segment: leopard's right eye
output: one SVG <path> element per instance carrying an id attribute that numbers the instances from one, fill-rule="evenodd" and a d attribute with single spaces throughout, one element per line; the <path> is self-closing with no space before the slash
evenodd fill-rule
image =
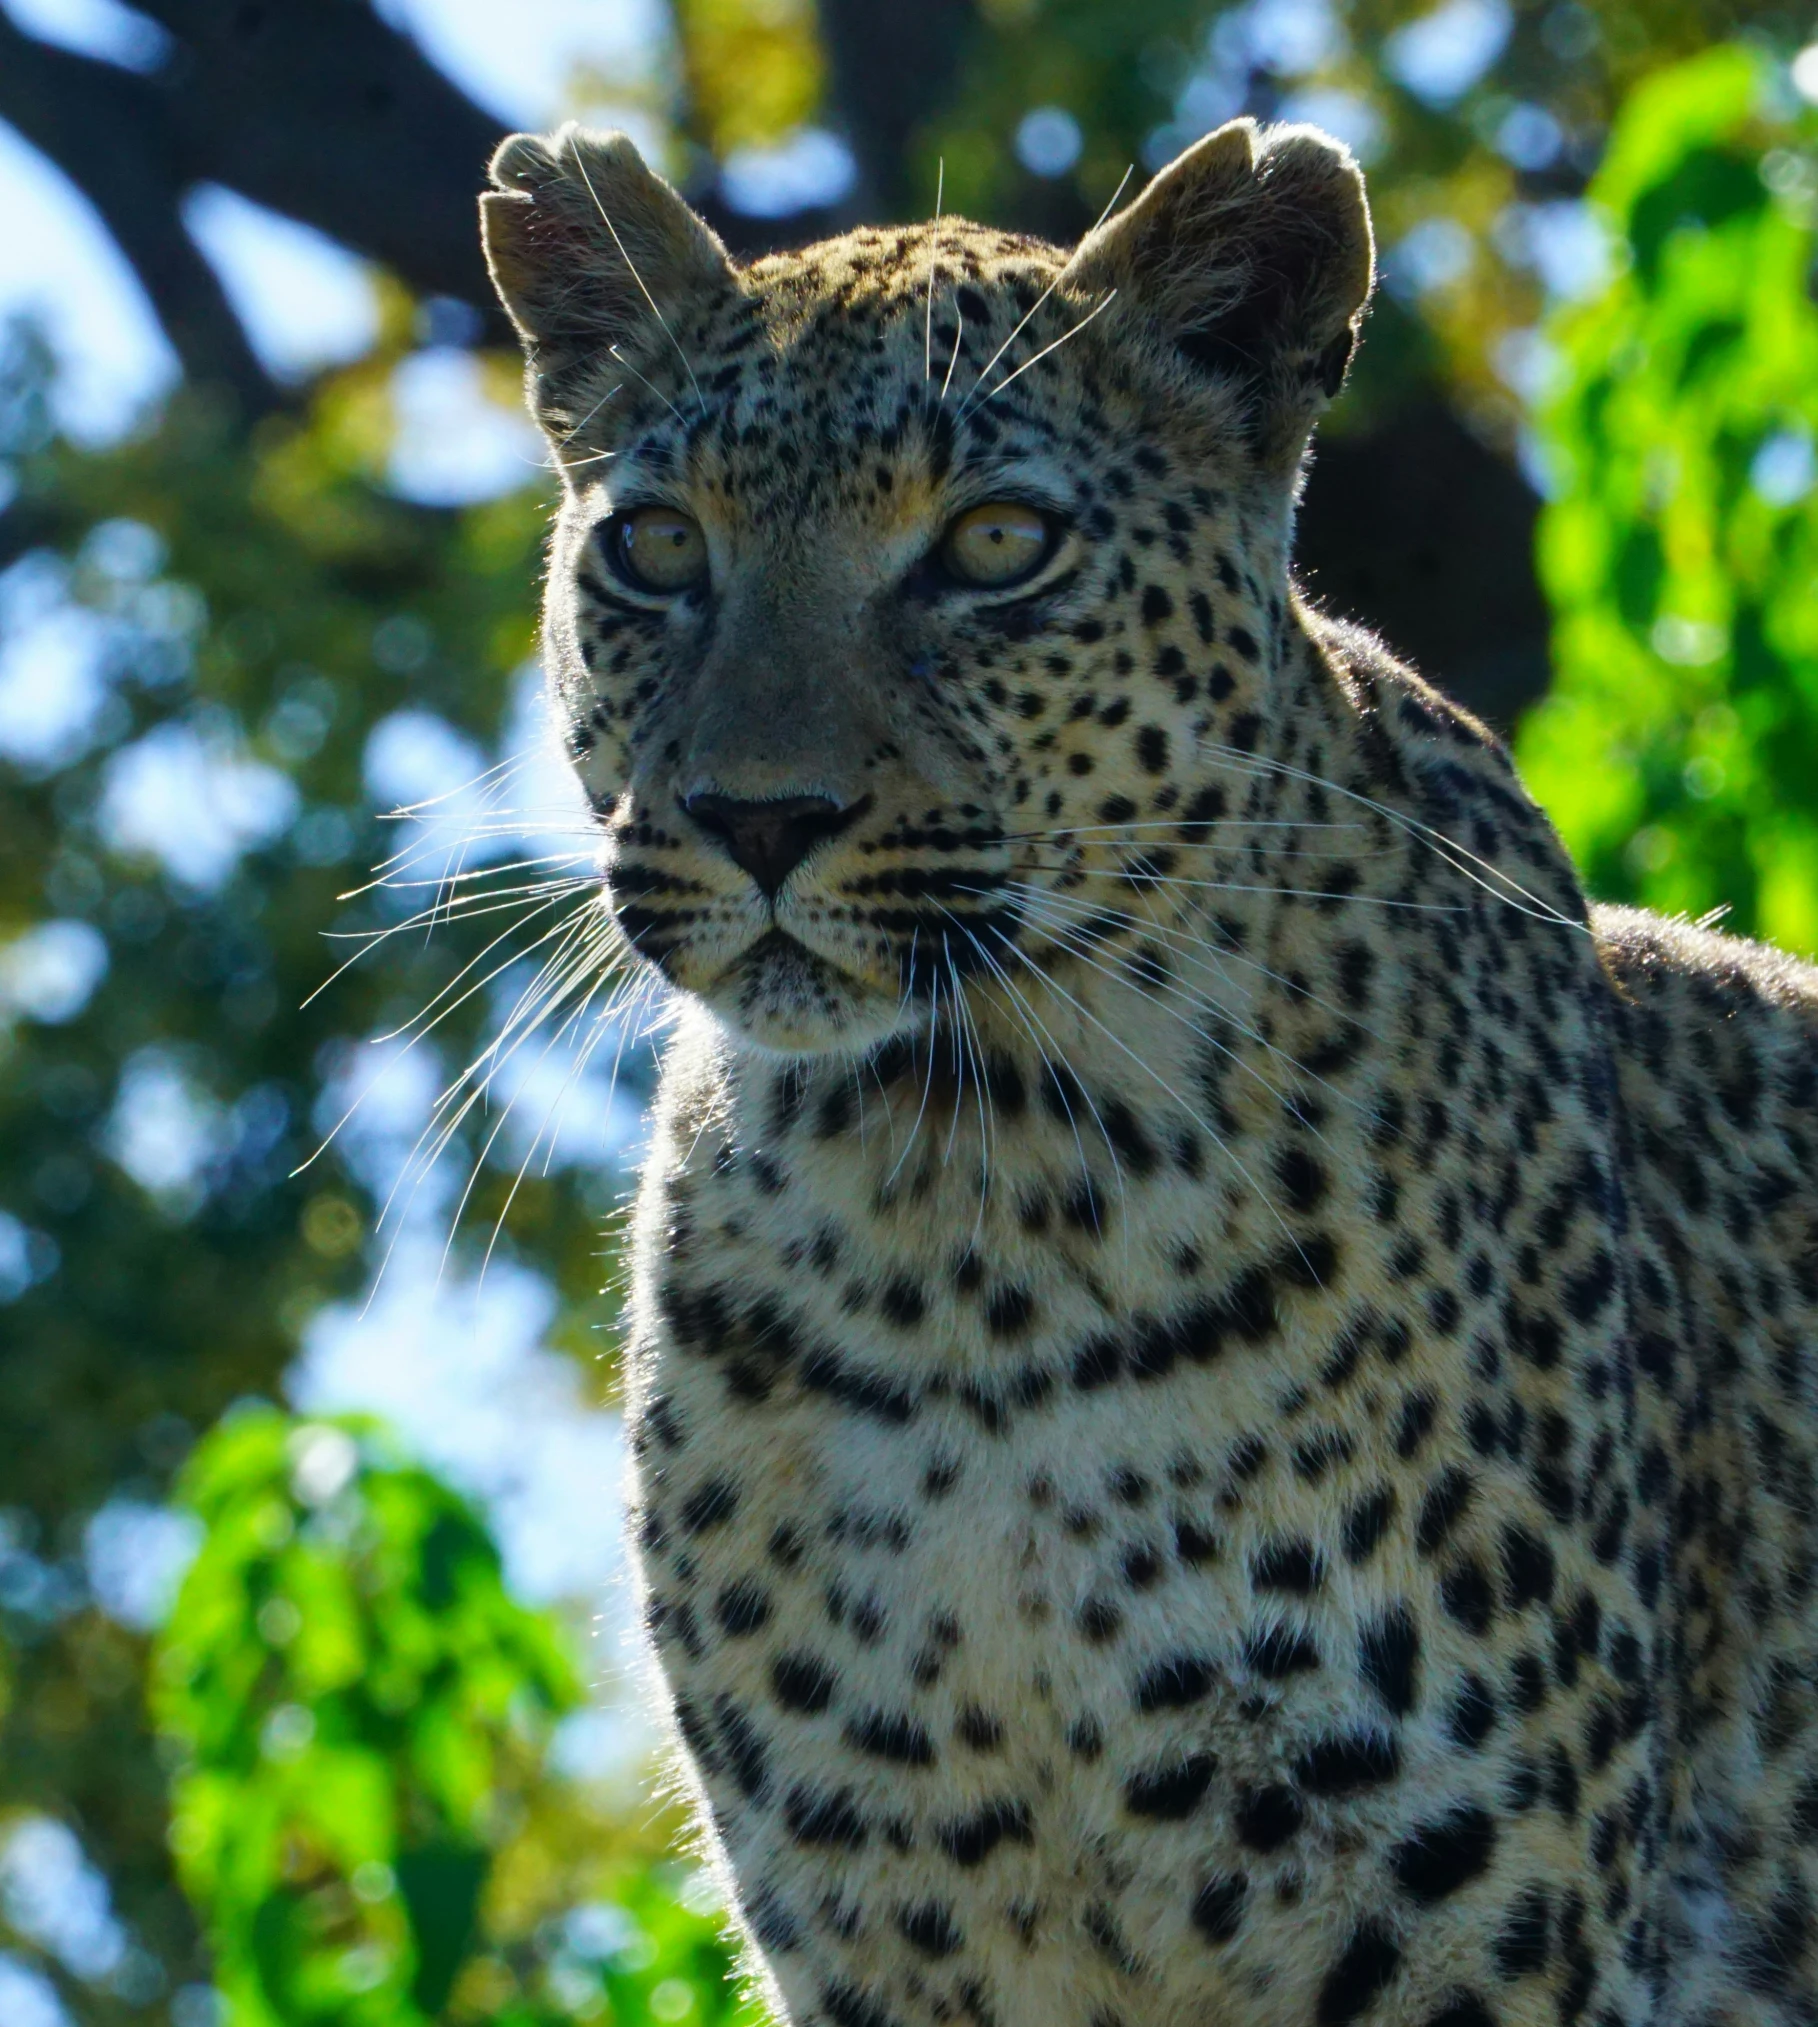
<path id="1" fill-rule="evenodd" d="M 708 565 L 707 546 L 702 528 L 691 516 L 669 507 L 649 506 L 611 515 L 603 532 L 603 548 L 612 567 L 627 583 L 647 592 L 675 595 L 705 580 Z"/>

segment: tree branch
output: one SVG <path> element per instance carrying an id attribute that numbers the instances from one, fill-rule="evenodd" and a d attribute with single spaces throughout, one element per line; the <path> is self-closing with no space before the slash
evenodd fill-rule
<path id="1" fill-rule="evenodd" d="M 819 16 L 833 74 L 834 100 L 861 173 L 853 203 L 868 217 L 920 217 L 931 210 L 933 192 L 912 188 L 910 156 L 916 133 L 943 103 L 960 69 L 975 16 L 973 0 L 916 0 L 914 5 L 880 5 L 877 0 L 819 0 Z"/>
<path id="2" fill-rule="evenodd" d="M 160 80 L 188 179 L 217 181 L 272 209 L 313 225 L 346 246 L 390 269 L 421 295 L 451 295 L 477 308 L 501 342 L 510 335 L 486 274 L 478 237 L 476 205 L 488 158 L 506 130 L 438 71 L 415 43 L 379 18 L 365 0 L 313 0 L 302 6 L 271 0 L 141 0 L 142 6 L 177 38 L 180 52 Z"/>
<path id="3" fill-rule="evenodd" d="M 228 387 L 250 415 L 269 408 L 279 397 L 242 331 L 216 275 L 183 226 L 178 206 L 187 178 L 156 87 L 132 74 L 26 37 L 0 12 L 0 114 L 51 160 L 92 203 L 138 275 L 188 377 L 198 382 Z"/>

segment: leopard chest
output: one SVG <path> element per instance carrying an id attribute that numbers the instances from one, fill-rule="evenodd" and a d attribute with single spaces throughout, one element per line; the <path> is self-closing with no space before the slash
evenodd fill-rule
<path id="1" fill-rule="evenodd" d="M 1395 1599 L 1399 1556 L 1368 1456 L 1296 1468 L 1273 1432 L 1279 1376 L 1260 1342 L 1140 1378 L 1099 1371 L 1104 1337 L 1030 1340 L 993 1380 L 944 1369 L 932 1344 L 923 1370 L 877 1364 L 871 1332 L 804 1331 L 783 1288 L 740 1307 L 675 1290 L 638 1356 L 638 1528 L 645 1606 L 680 1726 L 724 1834 L 782 1835 L 799 1845 L 972 1867 L 992 1855 L 1066 1873 L 1080 1892 L 1105 1891 L 1128 1862 L 1107 1825 L 1182 1825 L 1213 1793 L 1266 1819 L 1295 1753 L 1345 1719 L 1364 1738 L 1409 1696 Z M 1346 1562 L 1346 1528 L 1385 1533 L 1367 1570 Z M 1361 1786 L 1381 1779 L 1361 1746 Z"/>
<path id="2" fill-rule="evenodd" d="M 1200 2009 L 1264 1982 L 1291 2016 L 1326 1971 L 1282 1937 L 1310 1919 L 1341 1961 L 1354 1931 L 1374 1948 L 1384 1896 L 1444 1898 L 1423 1981 L 1453 1976 L 1492 1862 L 1559 1879 L 1583 1867 L 1589 1790 L 1530 1807 L 1562 1718 L 1581 1731 L 1606 1683 L 1580 1670 L 1543 1709 L 1505 1686 L 1490 1650 L 1509 1612 L 1538 1640 L 1580 1592 L 1582 1555 L 1530 1546 L 1534 1496 L 1520 1459 L 1479 1455 L 1463 1429 L 1472 1386 L 1459 1333 L 1420 1331 L 1386 1238 L 1351 1216 L 1326 1254 L 1312 1220 L 1294 1245 L 1265 1212 L 1243 1226 L 1227 1192 L 1159 1174 L 1131 1193 L 1129 1222 L 1084 1239 L 1055 1217 L 1033 1234 L 1001 1209 L 1028 1199 L 1001 1163 L 985 1208 L 970 1187 L 882 1209 L 876 1175 L 837 1176 L 798 1141 L 716 1164 L 711 1139 L 692 1130 L 645 1187 L 632 1382 L 640 1586 L 678 1729 L 753 1936 L 776 1964 L 838 1962 L 869 1983 L 976 1974 L 1000 1992 L 1032 1974 L 1020 1951 L 1110 1994 L 1178 1963 Z M 1599 1792 L 1630 1778 L 1632 1751 L 1597 1726 Z M 1092 2018 L 1066 1995 L 1029 2021 Z M 1446 1852 L 1443 1881 L 1411 1857 Z M 1492 1816 L 1507 1794 L 1524 1798 L 1518 1819 Z"/>

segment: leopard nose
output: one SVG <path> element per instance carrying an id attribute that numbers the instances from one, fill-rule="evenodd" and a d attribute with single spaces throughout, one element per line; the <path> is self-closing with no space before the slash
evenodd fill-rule
<path id="1" fill-rule="evenodd" d="M 815 847 L 842 832 L 859 811 L 821 795 L 797 795 L 764 800 L 742 800 L 714 792 L 697 792 L 682 799 L 682 809 L 698 827 L 719 843 L 734 863 L 749 873 L 766 897 L 774 897 L 787 877 Z"/>

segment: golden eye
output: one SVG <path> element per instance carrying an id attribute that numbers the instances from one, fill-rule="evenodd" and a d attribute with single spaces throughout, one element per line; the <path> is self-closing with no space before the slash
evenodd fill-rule
<path id="1" fill-rule="evenodd" d="M 672 593 L 687 589 L 706 577 L 707 551 L 704 533 L 693 517 L 668 507 L 648 506 L 613 516 L 609 540 L 614 560 L 622 575 L 635 585 L 651 592 Z"/>
<path id="2" fill-rule="evenodd" d="M 950 572 L 962 582 L 987 588 L 1008 586 L 1031 574 L 1044 558 L 1049 546 L 1049 524 L 1036 508 L 1017 502 L 993 502 L 969 510 L 956 518 L 944 535 L 940 552 Z"/>

